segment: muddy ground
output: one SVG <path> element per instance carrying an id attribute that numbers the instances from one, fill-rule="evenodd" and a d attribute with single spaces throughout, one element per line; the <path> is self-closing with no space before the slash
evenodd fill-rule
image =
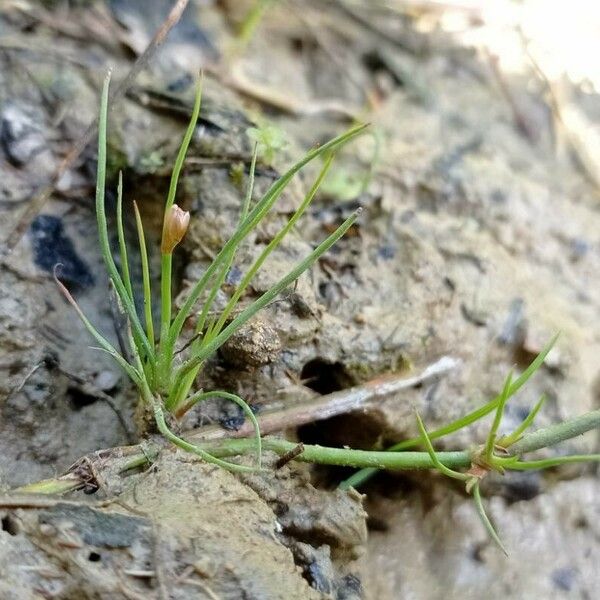
<path id="1" fill-rule="evenodd" d="M 598 407 L 600 220 L 598 190 L 559 138 L 543 80 L 505 75 L 502 86 L 489 60 L 440 31 L 421 32 L 417 14 L 343 2 L 270 3 L 255 34 L 245 43 L 237 33 L 252 2 L 191 2 L 182 20 L 110 115 L 109 145 L 111 190 L 122 168 L 126 198 L 139 201 L 152 243 L 157 239 L 170 169 L 190 111 L 195 72 L 206 67 L 202 114 L 182 178 L 178 203 L 192 212 L 192 226 L 177 257 L 177 285 L 182 295 L 235 228 L 252 147 L 250 126 L 269 131 L 272 146 L 262 151 L 255 196 L 301 153 L 359 120 L 371 122 L 370 132 L 343 150 L 311 212 L 256 279 L 245 303 L 269 287 L 358 205 L 365 207 L 357 226 L 323 260 L 215 357 L 199 385 L 238 392 L 259 410 L 289 405 L 361 383 L 379 374 L 417 371 L 444 354 L 459 360 L 460 366 L 438 381 L 385 398 L 375 408 L 286 432 L 294 440 L 366 448 L 381 447 L 415 433 L 414 406 L 433 429 L 494 397 L 512 365 L 521 370 L 557 331 L 563 333 L 547 364 L 509 406 L 504 427 L 513 429 L 544 392 L 549 399 L 536 425 L 544 425 Z M 506 559 L 491 542 L 461 489 L 433 474 L 379 476 L 358 492 L 332 491 L 349 472 L 289 465 L 269 476 L 237 477 L 168 449 L 150 469 L 129 477 L 107 476 L 94 494 L 26 501 L 0 509 L 0 599 L 207 598 L 211 599 L 594 598 L 600 594 L 600 489 L 595 469 L 577 468 L 493 479 L 484 491 L 510 557 Z M 97 326 L 116 340 L 114 317 L 97 244 L 93 208 L 95 152 L 93 143 L 61 180 L 14 250 L 3 259 L 0 298 L 0 484 L 6 490 L 62 472 L 83 454 L 136 441 L 134 391 L 109 358 L 90 348 L 91 340 L 53 283 L 52 268 L 62 262 L 62 277 Z M 99 88 L 108 67 L 120 81 L 169 10 L 168 1 L 9 2 L 0 10 L 0 229 L 5 240 L 36 189 L 45 183 L 97 111 Z M 278 230 L 311 181 L 305 173 L 284 194 L 270 218 L 248 240 L 218 302 L 225 302 L 238 276 Z M 217 403 L 189 416 L 185 425 L 239 426 L 240 414 Z M 482 440 L 484 424 L 439 445 L 459 449 Z M 574 100 L 590 120 L 600 113 L 597 95 L 577 93 Z M 571 452 L 598 451 L 598 436 L 589 435 L 564 445 Z M 127 232 L 136 233 L 130 212 Z"/>

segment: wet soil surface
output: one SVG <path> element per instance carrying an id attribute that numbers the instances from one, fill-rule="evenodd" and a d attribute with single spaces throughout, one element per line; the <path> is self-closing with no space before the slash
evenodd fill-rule
<path id="1" fill-rule="evenodd" d="M 547 424 L 598 407 L 600 220 L 598 192 L 566 152 L 557 152 L 551 114 L 540 82 L 505 76 L 515 99 L 536 136 L 525 136 L 488 63 L 442 33 L 421 34 L 410 16 L 340 2 L 272 4 L 247 47 L 235 35 L 250 2 L 191 2 L 179 25 L 110 115 L 108 208 L 114 209 L 117 171 L 123 169 L 126 199 L 139 202 L 151 247 L 157 241 L 170 168 L 191 109 L 195 71 L 208 63 L 202 113 L 181 181 L 178 203 L 192 212 L 191 227 L 176 260 L 179 299 L 210 262 L 237 224 L 253 143 L 249 128 L 269 129 L 272 146 L 263 150 L 257 172 L 256 197 L 304 150 L 344 130 L 354 119 L 370 121 L 370 132 L 342 151 L 311 211 L 255 279 L 242 307 L 274 283 L 359 205 L 365 208 L 355 228 L 292 289 L 271 305 L 215 355 L 198 385 L 237 392 L 259 411 L 347 388 L 382 373 L 408 373 L 446 354 L 460 360 L 460 367 L 437 381 L 388 397 L 372 409 L 289 432 L 302 441 L 367 448 L 387 445 L 415 432 L 414 407 L 434 429 L 495 396 L 511 366 L 521 370 L 558 330 L 562 336 L 544 368 L 509 406 L 504 427 L 512 430 L 544 392 L 550 398 L 535 424 Z M 181 598 L 314 599 L 403 598 L 592 598 L 598 596 L 600 486 L 594 471 L 584 469 L 498 478 L 484 492 L 511 556 L 507 561 L 488 539 L 467 496 L 436 475 L 380 476 L 361 493 L 332 491 L 346 472 L 288 466 L 268 476 L 236 477 L 168 449 L 146 472 L 108 478 L 94 494 L 0 506 L 0 598 Z M 54 265 L 92 321 L 117 344 L 119 333 L 97 244 L 93 208 L 95 151 L 92 144 L 62 179 L 13 252 L 2 260 L 0 288 L 0 486 L 8 489 L 62 472 L 83 454 L 136 441 L 134 391 L 109 358 L 96 350 L 52 279 Z M 36 189 L 50 178 L 69 148 L 96 114 L 99 88 L 109 65 L 120 80 L 147 43 L 171 3 L 115 0 L 90 2 L 9 3 L 0 10 L 0 228 L 4 240 Z M 312 182 L 308 172 L 293 182 L 263 225 L 245 243 L 216 303 L 224 304 L 244 272 L 285 221 Z M 188 415 L 185 428 L 214 422 L 231 429 L 244 422 L 237 410 L 216 402 Z M 447 447 L 462 447 L 482 440 L 484 425 L 455 436 Z M 593 434 L 565 444 L 569 452 L 598 451 Z M 589 94 L 584 105 L 593 117 L 599 108 L 598 97 Z M 126 203 L 128 235 L 136 239 L 130 204 Z M 142 284 L 136 255 L 132 260 L 135 285 Z M 153 275 L 158 273 L 156 252 L 151 258 Z"/>

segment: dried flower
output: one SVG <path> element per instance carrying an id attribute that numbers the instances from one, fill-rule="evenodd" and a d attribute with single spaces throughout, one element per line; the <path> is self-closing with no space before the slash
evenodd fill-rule
<path id="1" fill-rule="evenodd" d="M 180 243 L 188 229 L 190 218 L 190 213 L 181 209 L 177 204 L 173 204 L 165 216 L 163 228 L 163 233 L 161 247 L 162 254 L 171 254 L 176 246 Z"/>

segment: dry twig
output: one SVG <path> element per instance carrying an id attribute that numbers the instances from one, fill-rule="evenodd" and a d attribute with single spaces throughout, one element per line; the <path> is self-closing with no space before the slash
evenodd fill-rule
<path id="1" fill-rule="evenodd" d="M 445 355 L 418 374 L 410 377 L 395 375 L 387 375 L 376 378 L 362 385 L 321 396 L 304 403 L 265 413 L 257 416 L 261 432 L 264 435 L 327 419 L 347 413 L 368 408 L 378 401 L 392 394 L 418 386 L 429 380 L 443 376 L 458 366 L 460 361 Z M 246 422 L 236 431 L 228 431 L 219 426 L 209 426 L 193 430 L 188 437 L 205 440 L 215 440 L 234 437 L 238 438 L 251 436 L 253 432 L 252 423 Z"/>

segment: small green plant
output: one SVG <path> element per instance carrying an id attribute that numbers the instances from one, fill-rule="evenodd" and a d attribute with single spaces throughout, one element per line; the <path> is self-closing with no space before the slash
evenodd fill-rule
<path id="1" fill-rule="evenodd" d="M 485 511 L 480 490 L 480 481 L 491 472 L 503 473 L 507 470 L 535 470 L 548 468 L 570 463 L 600 461 L 600 455 L 577 455 L 561 456 L 543 460 L 521 461 L 520 454 L 528 451 L 542 448 L 572 436 L 558 435 L 559 431 L 569 429 L 569 422 L 559 424 L 553 435 L 548 435 L 545 442 L 529 449 L 525 444 L 521 449 L 517 447 L 545 402 L 545 396 L 541 397 L 528 415 L 516 429 L 508 435 L 498 438 L 498 432 L 507 402 L 528 380 L 540 367 L 557 340 L 557 335 L 542 351 L 517 380 L 513 381 L 513 374 L 510 372 L 499 395 L 490 402 L 479 409 L 429 435 L 420 416 L 416 412 L 416 418 L 420 436 L 393 446 L 390 450 L 396 452 L 403 451 L 416 445 L 424 445 L 429 455 L 434 468 L 444 475 L 464 482 L 467 493 L 472 494 L 478 515 L 490 536 L 507 556 L 508 554 Z M 457 431 L 479 420 L 495 410 L 495 414 L 485 444 L 470 451 L 471 465 L 467 471 L 457 471 L 444 464 L 441 454 L 436 452 L 432 443 L 432 437 L 439 438 Z M 364 484 L 377 471 L 376 467 L 361 470 L 341 484 L 341 488 L 346 489 Z M 594 426 L 599 416 L 589 412 L 590 426 Z M 514 445 L 516 452 L 509 452 Z"/>
<path id="2" fill-rule="evenodd" d="M 496 410 L 501 402 L 505 403 L 520 390 L 539 369 L 554 346 L 558 337 L 556 335 L 542 350 L 518 378 L 511 382 L 507 390 L 502 390 L 507 393 L 507 398 L 500 394 L 484 405 L 462 417 L 428 434 L 430 440 L 438 439 L 452 434 L 475 423 Z M 358 488 L 362 486 L 377 473 L 378 469 L 374 468 L 364 468 L 348 478 L 340 486 L 343 490 L 351 487 Z M 422 445 L 423 441 L 421 436 L 402 441 L 390 447 L 387 451 L 394 452 L 403 452 Z M 523 424 L 524 429 L 531 426 L 544 401 L 543 396 Z"/>
<path id="3" fill-rule="evenodd" d="M 600 426 L 600 409 L 531 433 L 526 433 L 546 400 L 543 395 L 530 413 L 512 433 L 499 438 L 498 432 L 507 402 L 538 371 L 557 340 L 555 336 L 518 378 L 514 380 L 511 372 L 506 379 L 501 392 L 493 400 L 465 416 L 429 434 L 417 412 L 416 419 L 420 435 L 396 445 L 387 451 L 369 451 L 305 445 L 295 459 L 315 463 L 363 468 L 339 486 L 343 489 L 361 486 L 379 469 L 402 470 L 433 468 L 446 476 L 463 482 L 467 493 L 472 495 L 477 513 L 490 536 L 506 555 L 506 550 L 485 511 L 480 489 L 480 482 L 491 473 L 503 473 L 510 470 L 520 471 L 545 469 L 571 463 L 600 462 L 600 454 L 558 456 L 540 460 L 521 460 L 523 454 L 548 447 Z M 451 434 L 480 420 L 494 411 L 494 417 L 484 444 L 466 450 L 437 452 L 431 441 Z M 220 456 L 243 454 L 249 450 L 248 440 L 227 440 L 209 448 Z M 264 439 L 264 448 L 282 455 L 294 451 L 295 444 L 284 440 Z M 425 446 L 425 452 L 409 451 L 416 446 Z"/>
<path id="4" fill-rule="evenodd" d="M 175 203 L 178 181 L 187 151 L 195 129 L 201 106 L 201 83 L 198 84 L 192 116 L 175 162 L 165 206 L 161 246 L 160 325 L 157 337 L 154 330 L 154 311 L 144 230 L 139 211 L 134 203 L 143 278 L 143 319 L 138 315 L 130 276 L 127 247 L 124 235 L 122 211 L 122 181 L 119 177 L 117 201 L 117 228 L 121 269 L 117 268 L 110 246 L 105 208 L 107 106 L 110 76 L 106 77 L 103 88 L 100 107 L 96 201 L 96 212 L 100 246 L 106 268 L 120 307 L 127 319 L 130 357 L 123 356 L 88 320 L 64 285 L 57 280 L 58 285 L 102 350 L 111 355 L 137 387 L 142 402 L 152 411 L 159 431 L 176 445 L 210 462 L 234 471 L 243 471 L 253 468 L 224 461 L 175 434 L 168 425 L 165 413 L 179 418 L 198 403 L 214 396 L 237 403 L 254 425 L 258 469 L 261 461 L 261 439 L 257 421 L 249 406 L 237 395 L 221 391 L 191 391 L 206 361 L 242 326 L 308 269 L 351 227 L 358 215 L 358 210 L 269 290 L 241 311 L 236 310 L 243 295 L 255 275 L 310 205 L 331 165 L 336 150 L 361 133 L 365 126 L 357 126 L 308 153 L 275 182 L 262 198 L 252 205 L 252 195 L 257 153 L 256 149 L 251 163 L 248 186 L 236 230 L 198 281 L 192 287 L 180 309 L 174 313 L 172 305 L 172 266 L 173 252 L 184 236 L 189 224 L 190 215 Z M 214 301 L 232 265 L 238 246 L 267 214 L 293 177 L 306 165 L 317 158 L 324 158 L 323 166 L 303 201 L 282 229 L 265 248 L 245 275 L 222 312 L 214 317 L 212 308 Z M 185 323 L 195 311 L 197 317 L 193 337 L 185 342 L 182 335 Z M 198 312 L 195 308 L 200 299 L 202 304 Z"/>
<path id="5" fill-rule="evenodd" d="M 350 169 L 342 167 L 334 167 L 329 174 L 323 184 L 322 191 L 333 199 L 341 201 L 346 201 L 355 199 L 367 191 L 373 179 L 379 163 L 383 142 L 383 135 L 381 131 L 378 127 L 372 127 L 370 131 L 373 142 L 373 150 L 366 170 L 362 170 Z"/>
<path id="6" fill-rule="evenodd" d="M 268 122 L 260 116 L 257 120 L 257 126 L 248 128 L 245 132 L 251 140 L 256 144 L 258 153 L 264 160 L 268 164 L 272 164 L 274 159 L 278 152 L 282 151 L 287 145 L 283 130 L 276 125 Z"/>
<path id="7" fill-rule="evenodd" d="M 300 451 L 295 443 L 279 439 L 261 439 L 258 421 L 242 398 L 226 391 L 191 391 L 205 363 L 229 337 L 307 270 L 353 225 L 357 211 L 268 291 L 240 311 L 236 310 L 253 277 L 310 205 L 329 170 L 336 150 L 361 133 L 365 126 L 355 127 L 308 153 L 273 184 L 263 197 L 252 205 L 253 180 L 257 157 L 256 147 L 251 164 L 248 184 L 237 228 L 202 276 L 192 287 L 180 309 L 172 314 L 172 255 L 186 232 L 191 216 L 174 203 L 178 180 L 200 110 L 201 96 L 199 83 L 191 120 L 176 159 L 166 202 L 161 245 L 161 303 L 158 335 L 154 329 L 154 313 L 144 229 L 138 208 L 134 207 L 141 258 L 143 293 L 143 319 L 136 310 L 122 219 L 122 180 L 119 176 L 117 203 L 117 230 L 121 267 L 120 272 L 113 258 L 109 242 L 105 205 L 106 137 L 109 76 L 103 86 L 99 124 L 98 165 L 96 196 L 96 211 L 101 250 L 111 283 L 127 321 L 127 335 L 131 357 L 124 356 L 90 323 L 64 285 L 57 280 L 58 285 L 102 350 L 110 354 L 137 387 L 142 401 L 152 412 L 159 432 L 175 445 L 209 462 L 233 471 L 261 470 L 261 451 L 265 449 L 302 461 L 360 468 L 358 472 L 341 484 L 342 488 L 359 487 L 380 469 L 402 470 L 432 468 L 451 478 L 462 481 L 473 498 L 480 518 L 493 539 L 504 549 L 484 509 L 479 482 L 490 473 L 511 470 L 545 469 L 565 464 L 600 460 L 600 455 L 575 455 L 527 461 L 521 459 L 523 454 L 547 447 L 600 426 L 600 410 L 527 434 L 544 402 L 543 396 L 515 432 L 500 438 L 498 432 L 506 404 L 540 368 L 555 342 L 555 337 L 516 380 L 509 374 L 500 393 L 484 406 L 436 430 L 428 432 L 420 417 L 416 415 L 420 435 L 395 445 L 386 452 L 304 445 Z M 238 246 L 263 219 L 291 180 L 304 166 L 318 158 L 323 158 L 323 165 L 311 188 L 296 211 L 250 267 L 223 310 L 215 315 L 213 309 L 214 301 L 233 263 Z M 239 405 L 253 424 L 256 438 L 195 444 L 174 433 L 167 421 L 182 416 L 198 403 L 217 396 Z M 466 450 L 439 452 L 434 449 L 433 440 L 449 435 L 482 419 L 495 412 L 485 444 Z M 50 480 L 24 487 L 22 491 L 46 493 L 63 492 L 78 485 L 70 481 Z M 146 448 L 139 456 L 132 456 L 128 468 L 136 468 L 152 459 L 158 450 Z M 258 464 L 254 467 L 226 461 L 226 457 L 248 454 L 255 451 Z M 194 312 L 197 316 L 192 339 L 183 340 L 183 326 Z M 423 445 L 426 451 L 410 450 Z"/>

